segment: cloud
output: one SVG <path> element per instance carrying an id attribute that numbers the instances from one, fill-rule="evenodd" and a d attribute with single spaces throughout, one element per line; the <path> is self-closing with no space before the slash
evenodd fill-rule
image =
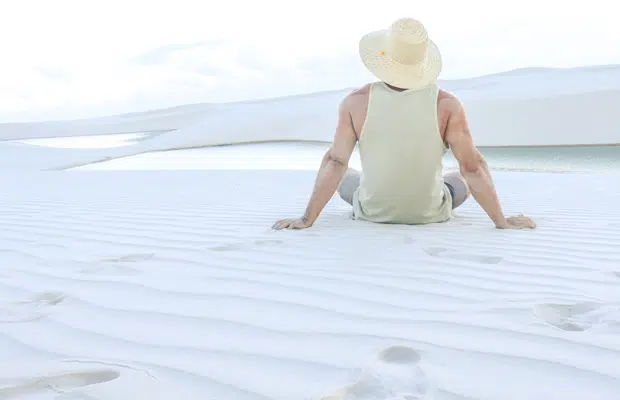
<path id="1" fill-rule="evenodd" d="M 215 40 L 209 41 L 165 45 L 142 53 L 128 59 L 105 63 L 82 63 L 80 67 L 69 71 L 50 65 L 43 65 L 28 71 L 23 71 L 18 80 L 4 79 L 3 90 L 11 89 L 10 101 L 0 102 L 0 116 L 6 118 L 18 116 L 24 119 L 73 118 L 165 107 L 186 103 L 231 101 L 287 95 L 354 86 L 369 78 L 354 54 L 344 54 L 340 56 L 308 57 L 266 54 L 251 43 L 237 40 Z"/>
<path id="2" fill-rule="evenodd" d="M 482 0 L 467 2 L 448 0 L 438 5 L 431 2 L 412 6 L 411 0 L 384 0 L 382 6 L 351 0 L 319 0 L 303 9 L 277 0 L 265 0 L 259 3 L 237 0 L 218 2 L 218 10 L 199 0 L 162 0 L 158 2 L 114 0 L 98 4 L 76 0 L 59 0 L 48 3 L 37 0 L 21 0 L 2 11 L 6 23 L 0 25 L 0 46 L 3 50 L 3 62 L 0 66 L 0 121 L 11 121 L 77 118 L 151 109 L 189 103 L 230 101 L 336 89 L 358 85 L 372 78 L 357 59 L 357 39 L 365 32 L 386 26 L 395 18 L 409 14 L 423 20 L 444 54 L 444 78 L 471 76 L 529 66 L 563 66 L 620 62 L 619 33 L 611 13 L 605 11 L 605 0 L 590 0 L 588 12 L 551 0 L 547 3 L 536 0 L 521 0 L 518 7 L 512 8 Z M 476 9 L 485 9 L 484 13 L 471 13 Z"/>

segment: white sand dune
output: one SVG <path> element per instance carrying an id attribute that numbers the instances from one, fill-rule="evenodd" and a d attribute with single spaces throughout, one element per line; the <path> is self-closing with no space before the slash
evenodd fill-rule
<path id="1" fill-rule="evenodd" d="M 71 149 L 13 142 L 0 143 L 0 311 L 0 399 L 52 399 L 377 400 L 617 400 L 620 392 L 620 193 L 617 175 L 496 172 L 494 176 L 506 212 L 532 214 L 540 227 L 533 231 L 497 231 L 474 201 L 468 200 L 449 223 L 423 226 L 380 225 L 350 220 L 350 207 L 335 196 L 312 230 L 275 232 L 269 228 L 277 218 L 297 216 L 304 209 L 316 172 L 291 170 L 284 164 L 297 154 L 283 156 L 280 170 L 205 170 L 145 171 L 52 170 L 151 151 L 271 139 L 324 140 L 338 92 L 328 102 L 325 94 L 221 107 L 222 114 L 203 115 L 212 106 L 196 106 L 195 120 L 183 124 L 183 107 L 168 121 L 134 126 L 134 131 L 151 131 L 153 135 L 121 147 Z M 577 143 L 583 137 L 619 142 L 617 132 L 583 134 L 584 122 L 562 132 L 556 127 L 543 139 L 551 142 L 561 136 Z M 95 120 L 79 122 L 89 128 L 82 132 L 70 123 L 55 123 L 54 136 L 129 132 L 118 125 L 105 132 Z M 516 73 L 469 81 L 489 92 L 488 108 L 502 101 L 495 91 L 503 78 L 517 82 L 526 78 Z M 48 124 L 31 124 L 29 130 L 1 131 L 4 138 L 23 140 L 47 136 Z M 588 92 L 578 84 L 540 102 L 574 104 Z M 612 99 L 594 95 L 575 118 L 589 119 L 597 106 Z M 534 77 L 570 76 L 578 71 L 533 71 Z M 515 142 L 524 125 L 508 125 L 504 133 Z M 534 115 L 514 87 L 513 104 Z M 595 72 L 616 74 L 618 69 L 581 70 L 584 77 Z M 132 116 L 148 121 L 156 112 Z M 611 125 L 616 115 L 604 116 Z"/>
<path id="2" fill-rule="evenodd" d="M 295 96 L 259 101 L 219 104 L 202 104 L 86 120 L 33 123 L 0 124 L 0 139 L 9 140 L 148 132 L 155 135 L 128 147 L 66 152 L 56 148 L 44 159 L 39 154 L 39 149 L 31 145 L 17 146 L 13 143 L 0 142 L 0 154 L 12 154 L 7 158 L 0 159 L 0 169 L 58 170 L 147 152 L 265 141 L 331 141 L 335 124 L 337 105 L 350 89 L 337 91 Z M 440 85 L 460 96 L 468 109 L 469 119 L 478 144 L 482 146 L 520 146 L 620 144 L 620 114 L 616 111 L 620 100 L 620 66 L 565 69 L 546 69 L 520 70 L 465 80 L 445 81 Z"/>
<path id="3" fill-rule="evenodd" d="M 52 398 L 53 391 L 66 392 L 65 398 L 132 399 L 127 393 L 148 394 L 148 398 L 182 387 L 185 398 L 242 399 L 309 399 L 331 394 L 358 380 L 357 395 L 342 399 L 386 399 L 413 388 L 428 388 L 436 399 L 616 399 L 620 389 L 620 317 L 617 310 L 620 303 L 620 214 L 616 211 L 620 196 L 616 176 L 497 173 L 497 183 L 508 213 L 524 212 L 536 216 L 540 227 L 536 232 L 495 231 L 475 203 L 467 202 L 450 223 L 427 227 L 382 226 L 350 220 L 348 207 L 335 197 L 313 230 L 279 233 L 268 228 L 275 219 L 302 211 L 315 173 L 284 171 L 222 171 L 90 172 L 2 175 L 1 213 L 0 250 L 0 357 L 26 365 L 17 372 L 8 362 L 0 370 L 0 398 L 17 398 L 17 392 Z M 392 370 L 371 360 L 389 346 L 404 346 L 417 357 L 403 357 Z M 574 196 L 574 187 L 582 188 L 583 194 Z"/>

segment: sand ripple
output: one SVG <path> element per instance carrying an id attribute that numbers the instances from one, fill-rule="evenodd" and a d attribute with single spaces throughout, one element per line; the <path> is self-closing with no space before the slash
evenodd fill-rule
<path id="1" fill-rule="evenodd" d="M 534 214 L 540 229 L 526 232 L 496 231 L 473 201 L 465 204 L 451 223 L 423 227 L 383 226 L 350 220 L 347 206 L 335 198 L 312 230 L 279 233 L 268 229 L 275 219 L 301 213 L 315 175 L 311 172 L 259 171 L 146 172 L 72 172 L 0 177 L 4 188 L 0 200 L 0 358 L 17 362 L 0 368 L 0 398 L 115 399 L 121 398 L 316 399 L 326 396 L 341 399 L 579 399 L 616 400 L 620 389 L 620 314 L 620 215 L 617 210 L 616 178 L 600 176 L 497 173 L 497 184 L 507 212 Z"/>

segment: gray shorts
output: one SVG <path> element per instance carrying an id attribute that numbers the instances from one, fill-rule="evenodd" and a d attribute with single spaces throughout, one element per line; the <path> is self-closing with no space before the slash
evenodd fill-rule
<path id="1" fill-rule="evenodd" d="M 459 172 L 453 172 L 444 175 L 443 177 L 444 183 L 450 191 L 452 197 L 453 209 L 457 208 L 459 206 L 465 202 L 469 196 L 470 192 L 468 187 L 466 183 L 462 177 Z"/>
<path id="2" fill-rule="evenodd" d="M 450 193 L 452 198 L 453 210 L 465 202 L 469 195 L 468 187 L 458 172 L 452 172 L 443 176 L 444 182 Z M 361 173 L 356 170 L 349 168 L 341 182 L 338 191 L 340 197 L 346 202 L 352 205 L 354 192 L 356 191 L 360 184 Z"/>

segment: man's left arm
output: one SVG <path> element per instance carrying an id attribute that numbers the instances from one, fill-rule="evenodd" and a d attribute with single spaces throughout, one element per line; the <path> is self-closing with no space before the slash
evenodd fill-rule
<path id="1" fill-rule="evenodd" d="M 301 218 L 293 219 L 286 219 L 278 221 L 273 225 L 273 229 L 303 229 L 312 226 L 317 219 L 321 212 L 337 190 L 339 184 L 347 170 L 349 161 L 357 141 L 357 136 L 351 119 L 350 105 L 351 97 L 346 97 L 340 105 L 339 109 L 338 122 L 333 142 L 331 146 L 325 154 L 318 172 L 313 191 L 305 212 Z"/>

